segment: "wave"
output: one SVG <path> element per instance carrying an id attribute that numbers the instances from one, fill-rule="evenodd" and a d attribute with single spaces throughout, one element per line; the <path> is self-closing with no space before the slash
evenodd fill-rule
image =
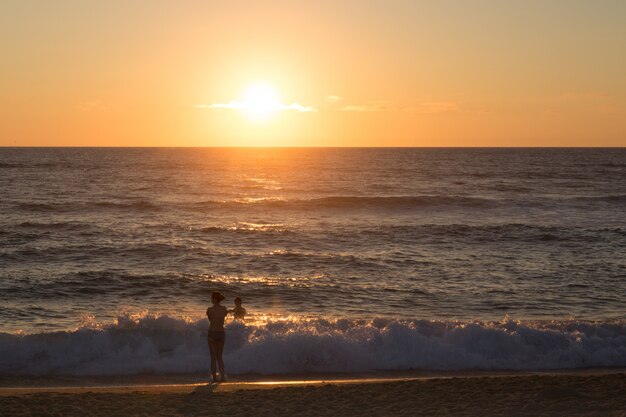
<path id="1" fill-rule="evenodd" d="M 0 169 L 4 168 L 9 169 L 37 169 L 44 168 L 51 169 L 49 168 L 58 169 L 90 169 L 99 168 L 99 166 L 94 166 L 94 164 L 81 164 L 76 161 L 42 162 L 36 162 L 30 161 L 28 162 L 0 162 Z"/>
<path id="2" fill-rule="evenodd" d="M 0 247 L 5 247 L 4 260 L 10 262 L 39 264 L 64 260 L 95 260 L 114 263 L 117 256 L 134 262 L 151 263 L 154 257 L 161 259 L 168 258 L 181 264 L 185 262 L 209 261 L 221 265 L 228 263 L 262 262 L 257 267 L 268 266 L 277 259 L 294 263 L 309 262 L 313 269 L 323 265 L 375 268 L 400 256 L 413 259 L 412 249 L 396 249 L 395 255 L 362 253 L 378 246 L 426 244 L 431 245 L 449 244 L 460 248 L 468 244 L 488 244 L 511 243 L 523 250 L 526 243 L 551 245 L 560 242 L 593 245 L 606 251 L 613 251 L 621 245 L 626 245 L 626 229 L 618 227 L 610 228 L 569 227 L 510 223 L 479 225 L 456 224 L 388 225 L 378 226 L 367 224 L 356 227 L 343 227 L 326 230 L 322 228 L 305 228 L 281 224 L 235 223 L 225 226 L 192 227 L 174 224 L 152 225 L 142 232 L 147 236 L 158 236 L 152 241 L 136 242 L 133 235 L 120 231 L 114 231 L 118 243 L 113 244 L 109 239 L 114 232 L 79 222 L 24 222 L 11 229 L 0 229 Z M 167 240 L 162 237 L 171 235 L 173 230 L 185 237 L 203 240 L 207 245 L 189 245 L 177 240 Z M 60 245 L 56 243 L 55 238 L 66 239 L 70 233 L 76 237 L 76 243 Z M 243 244 L 256 244 L 257 250 L 242 248 Z M 45 242 L 54 241 L 53 245 L 35 244 L 39 241 Z"/>
<path id="3" fill-rule="evenodd" d="M 17 208 L 24 211 L 35 212 L 43 212 L 62 211 L 66 211 L 69 207 L 69 205 L 54 204 L 44 203 L 20 203 L 16 205 L 16 209 Z"/>
<path id="4" fill-rule="evenodd" d="M 55 163 L 34 163 L 4 162 L 0 162 L 0 168 L 48 168 L 63 167 L 63 164 Z"/>
<path id="5" fill-rule="evenodd" d="M 602 163 L 597 166 L 599 166 L 603 167 L 618 168 L 626 168 L 626 163 L 610 162 L 606 162 L 608 163 Z"/>
<path id="6" fill-rule="evenodd" d="M 437 196 L 423 195 L 420 196 L 335 196 L 307 199 L 299 199 L 285 200 L 281 199 L 241 200 L 225 201 L 219 202 L 211 201 L 199 204 L 219 204 L 229 206 L 237 206 L 249 204 L 272 207 L 299 209 L 325 209 L 384 208 L 404 209 L 437 206 L 465 206 L 482 207 L 495 204 L 493 200 L 482 198 L 458 196 Z"/>
<path id="7" fill-rule="evenodd" d="M 367 223 L 359 224 L 351 224 L 331 229 L 325 228 L 305 227 L 283 223 L 271 223 L 258 220 L 254 222 L 239 222 L 222 225 L 195 227 L 172 223 L 168 223 L 145 226 L 150 229 L 161 230 L 176 230 L 177 232 L 204 235 L 219 234 L 226 235 L 233 234 L 252 235 L 256 234 L 293 236 L 295 238 L 317 236 L 321 233 L 335 239 L 352 239 L 356 236 L 362 236 L 371 239 L 382 238 L 412 238 L 416 239 L 438 237 L 448 237 L 453 238 L 466 237 L 470 239 L 489 239 L 556 240 L 600 240 L 610 236 L 615 237 L 626 236 L 626 229 L 619 227 L 605 227 L 597 228 L 574 226 L 566 226 L 520 223 L 507 223 L 473 224 L 453 223 L 441 224 L 435 223 L 413 224 L 387 224 L 375 225 Z"/>
<path id="8" fill-rule="evenodd" d="M 626 322 L 591 322 L 575 321 L 521 322 L 506 319 L 500 322 L 404 321 L 382 319 L 364 320 L 285 319 L 256 324 L 231 323 L 227 328 L 225 358 L 228 372 L 235 374 L 252 373 L 361 372 L 377 370 L 536 370 L 626 366 Z M 103 326 L 87 325 L 74 331 L 31 334 L 27 335 L 0 333 L 0 375 L 119 375 L 145 373 L 180 373 L 207 372 L 206 320 L 189 320 L 145 314 L 138 316 L 126 315 L 118 317 L 112 324 Z"/>
<path id="9" fill-rule="evenodd" d="M 626 194 L 618 194 L 614 195 L 608 195 L 588 197 L 578 197 L 574 199 L 582 202 L 599 202 L 617 204 L 622 204 L 626 203 Z"/>
<path id="10" fill-rule="evenodd" d="M 160 206 L 148 201 L 140 200 L 138 201 L 117 202 L 111 201 L 83 202 L 51 203 L 20 203 L 16 205 L 17 208 L 24 211 L 35 212 L 73 212 L 77 211 L 105 209 L 116 210 L 158 210 Z"/>
<path id="11" fill-rule="evenodd" d="M 25 229 L 40 230 L 59 230 L 64 231 L 79 230 L 83 230 L 92 227 L 88 224 L 75 221 L 57 222 L 34 222 L 26 221 L 28 222 L 23 222 L 16 225 L 17 228 Z"/>
<path id="12" fill-rule="evenodd" d="M 336 196 L 302 199 L 266 198 L 198 201 L 194 202 L 166 202 L 146 200 L 107 200 L 88 202 L 58 202 L 50 203 L 28 202 L 18 203 L 14 206 L 22 211 L 39 213 L 97 211 L 113 210 L 143 212 L 149 211 L 178 210 L 197 212 L 225 209 L 229 210 L 264 209 L 301 211 L 306 210 L 393 210 L 444 209 L 486 209 L 504 206 L 518 206 L 531 207 L 563 205 L 567 206 L 572 202 L 587 204 L 595 204 L 600 203 L 621 205 L 626 203 L 626 195 L 613 195 L 533 200 L 502 199 L 458 196 L 419 195 L 421 196 Z"/>
<path id="13" fill-rule="evenodd" d="M 626 230 L 619 228 L 600 228 L 566 227 L 560 226 L 511 223 L 476 225 L 454 223 L 450 224 L 395 225 L 389 226 L 385 225 L 374 228 L 365 229 L 358 231 L 360 235 L 369 239 L 383 238 L 404 239 L 414 241 L 423 239 L 428 240 L 442 238 L 458 240 L 463 239 L 480 242 L 503 241 L 511 240 L 531 242 L 552 241 L 580 241 L 589 242 L 610 239 L 619 239 L 626 236 Z"/>
<path id="14" fill-rule="evenodd" d="M 123 209 L 146 210 L 155 210 L 160 207 L 156 204 L 148 201 L 142 200 L 137 201 L 119 202 L 104 201 L 91 203 L 94 207 L 100 208 L 111 209 Z"/>
<path id="15" fill-rule="evenodd" d="M 19 168 L 23 167 L 23 164 L 15 163 L 8 163 L 0 162 L 0 169 L 3 168 Z"/>
<path id="16" fill-rule="evenodd" d="M 371 209 L 406 209 L 428 207 L 450 207 L 454 206 L 473 207 L 485 207 L 495 205 L 495 200 L 471 197 L 453 196 L 409 196 L 391 197 L 371 196 L 367 197 L 349 196 L 336 196 L 308 199 L 292 199 L 270 198 L 222 200 L 211 200 L 195 202 L 178 203 L 172 202 L 157 202 L 141 200 L 137 201 L 111 201 L 107 200 L 90 202 L 60 203 L 36 203 L 32 202 L 15 204 L 17 208 L 23 211 L 36 212 L 69 212 L 89 210 L 131 210 L 140 211 L 159 210 L 165 208 L 197 211 L 202 210 L 220 208 L 246 208 L 250 207 L 300 210 L 319 209 L 356 209 L 360 208 Z"/>
<path id="17" fill-rule="evenodd" d="M 228 226 L 209 226 L 196 229 L 198 231 L 205 234 L 269 234 L 267 233 L 276 234 L 286 234 L 288 235 L 296 233 L 294 231 L 289 229 L 283 224 L 257 223 L 243 222 L 239 222 Z"/>

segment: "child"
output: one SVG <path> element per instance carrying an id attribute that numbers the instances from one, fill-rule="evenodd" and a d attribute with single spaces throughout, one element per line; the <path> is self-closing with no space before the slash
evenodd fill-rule
<path id="1" fill-rule="evenodd" d="M 242 300 L 239 296 L 234 299 L 235 304 L 235 308 L 233 310 L 229 310 L 234 314 L 234 319 L 239 320 L 244 320 L 246 313 L 246 309 L 242 307 Z"/>

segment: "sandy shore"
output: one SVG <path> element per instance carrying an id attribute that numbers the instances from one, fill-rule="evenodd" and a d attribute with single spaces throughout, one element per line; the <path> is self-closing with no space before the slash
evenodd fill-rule
<path id="1" fill-rule="evenodd" d="M 243 381 L 221 384 L 188 383 L 174 384 L 123 385 L 32 387 L 0 387 L 0 415 L 5 416 L 214 416 L 224 415 L 277 416 L 308 415 L 312 416 L 339 415 L 404 416 L 423 415 L 497 416 L 512 415 L 534 416 L 543 415 L 568 416 L 626 416 L 626 372 L 513 375 L 508 374 L 460 376 L 434 376 L 293 381 Z"/>

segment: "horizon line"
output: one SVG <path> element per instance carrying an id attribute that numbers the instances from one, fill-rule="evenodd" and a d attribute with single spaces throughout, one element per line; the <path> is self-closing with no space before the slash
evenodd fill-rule
<path id="1" fill-rule="evenodd" d="M 0 145 L 0 149 L 15 149 L 19 148 L 28 149 L 37 149 L 72 148 L 83 149 L 87 148 L 100 149 L 114 149 L 118 148 L 123 149 L 626 149 L 626 146 L 131 146 L 96 146 L 88 145 L 84 146 L 74 145 L 29 146 L 30 145 L 15 145 L 11 146 Z"/>

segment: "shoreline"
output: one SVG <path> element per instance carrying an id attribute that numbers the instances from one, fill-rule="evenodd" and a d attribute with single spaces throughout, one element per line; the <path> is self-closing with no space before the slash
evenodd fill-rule
<path id="1" fill-rule="evenodd" d="M 351 384 L 433 380 L 439 379 L 498 378 L 541 376 L 574 376 L 583 377 L 587 376 L 626 375 L 626 368 L 590 368 L 584 369 L 540 370 L 530 371 L 420 371 L 416 370 L 398 371 L 385 371 L 361 373 L 319 373 L 297 374 L 275 374 L 269 375 L 253 374 L 231 375 L 225 383 L 210 383 L 210 377 L 205 374 L 169 374 L 157 375 L 153 374 L 122 376 L 55 376 L 51 377 L 19 376 L 0 377 L 0 396 L 53 392 L 79 393 L 88 390 L 92 392 L 122 392 L 130 390 L 167 391 L 173 390 L 180 391 L 190 390 L 200 386 L 215 385 L 219 390 L 254 389 L 263 389 L 269 387 L 300 386 L 330 384 Z"/>
<path id="2" fill-rule="evenodd" d="M 210 416 L 221 415 L 288 416 L 326 416 L 351 415 L 386 416 L 447 416 L 451 415 L 474 416 L 563 416 L 626 416 L 626 369 L 601 371 L 525 373 L 423 376 L 396 378 L 259 381 L 237 381 L 218 384 L 197 383 L 193 384 L 61 387 L 0 388 L 0 409 L 4 414 L 16 417 L 36 415 L 91 416 Z"/>

